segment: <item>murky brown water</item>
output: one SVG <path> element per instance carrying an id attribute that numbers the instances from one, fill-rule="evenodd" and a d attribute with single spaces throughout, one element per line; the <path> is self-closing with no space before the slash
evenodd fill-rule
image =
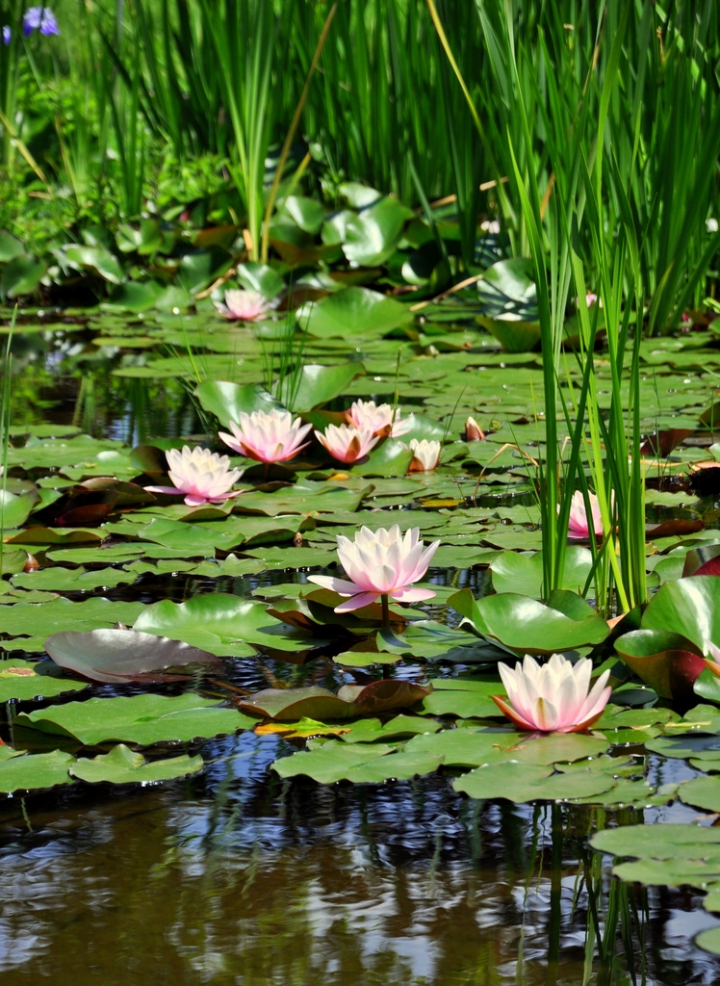
<path id="1" fill-rule="evenodd" d="M 720 962 L 691 946 L 691 935 L 718 922 L 698 908 L 697 896 L 669 890 L 647 892 L 608 880 L 608 863 L 585 849 L 585 837 L 597 820 L 591 810 L 481 803 L 460 798 L 441 777 L 379 786 L 320 786 L 307 782 L 282 783 L 266 769 L 279 750 L 278 740 L 246 734 L 206 745 L 207 776 L 143 790 L 105 787 L 5 802 L 0 809 L 0 966 L 2 986 L 20 986 L 46 980 L 76 986 L 141 986 L 213 984 L 217 986 L 357 986 L 544 986 L 548 984 L 715 984 L 720 977 Z M 608 893 L 628 916 L 627 925 L 607 930 Z M 597 909 L 603 943 L 597 945 L 592 914 Z"/>

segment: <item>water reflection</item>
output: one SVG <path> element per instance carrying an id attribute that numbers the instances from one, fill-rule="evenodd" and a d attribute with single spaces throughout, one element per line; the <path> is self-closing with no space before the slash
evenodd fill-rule
<path id="1" fill-rule="evenodd" d="M 319 785 L 301 781 L 281 782 L 267 767 L 284 748 L 279 739 L 246 734 L 207 745 L 208 770 L 202 777 L 148 790 L 71 791 L 26 803 L 26 820 L 19 801 L 6 803 L 0 816 L 0 968 L 3 986 L 19 986 L 45 978 L 79 984 L 232 984 L 434 986 L 646 983 L 650 986 L 715 982 L 716 963 L 689 944 L 707 916 L 694 923 L 695 896 L 665 888 L 650 893 L 609 880 L 606 862 L 586 849 L 586 836 L 596 822 L 591 809 L 476 802 L 459 797 L 441 776 L 377 786 Z"/>

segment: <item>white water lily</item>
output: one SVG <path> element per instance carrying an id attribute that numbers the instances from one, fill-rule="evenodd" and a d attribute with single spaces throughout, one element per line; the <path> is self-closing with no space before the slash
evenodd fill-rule
<path id="1" fill-rule="evenodd" d="M 311 424 L 303 424 L 300 417 L 293 419 L 291 412 L 274 408 L 268 412 L 260 410 L 251 413 L 239 412 L 239 423 L 230 422 L 231 434 L 220 432 L 219 437 L 234 450 L 243 455 L 264 463 L 284 462 L 296 456 L 308 443 L 301 443 L 311 428 Z"/>
<path id="2" fill-rule="evenodd" d="M 409 467 L 409 472 L 422 472 L 433 471 L 439 463 L 441 451 L 441 443 L 436 440 L 422 440 L 412 439 L 409 443 L 409 448 L 413 453 L 413 458 Z"/>
<path id="3" fill-rule="evenodd" d="M 185 503 L 190 506 L 196 506 L 208 503 L 218 503 L 237 496 L 243 491 L 230 492 L 231 487 L 236 483 L 242 472 L 238 469 L 229 469 L 229 456 L 213 453 L 207 448 L 183 446 L 182 451 L 171 449 L 166 452 L 169 476 L 175 487 L 155 486 L 144 487 L 147 491 L 176 495 L 185 494 Z"/>
<path id="4" fill-rule="evenodd" d="M 566 733 L 584 731 L 599 718 L 612 692 L 611 687 L 606 685 L 610 673 L 608 669 L 601 674 L 590 690 L 590 684 L 593 666 L 589 659 L 583 657 L 574 664 L 561 654 L 553 654 L 545 665 L 540 665 L 531 656 L 526 655 L 522 664 L 518 661 L 514 670 L 500 662 L 498 668 L 510 705 L 499 696 L 491 696 L 500 710 L 520 729 L 536 731 L 556 731 Z"/>
<path id="5" fill-rule="evenodd" d="M 380 596 L 386 596 L 400 602 L 416 602 L 434 597 L 437 593 L 428 589 L 412 587 L 413 583 L 423 578 L 440 541 L 435 541 L 426 548 L 419 538 L 419 528 L 409 529 L 403 536 L 397 524 L 388 529 L 381 528 L 374 532 L 365 526 L 356 532 L 354 542 L 341 535 L 337 536 L 338 554 L 348 579 L 325 576 L 308 576 L 309 581 L 349 598 L 334 610 L 339 613 L 355 610 L 373 602 Z"/>

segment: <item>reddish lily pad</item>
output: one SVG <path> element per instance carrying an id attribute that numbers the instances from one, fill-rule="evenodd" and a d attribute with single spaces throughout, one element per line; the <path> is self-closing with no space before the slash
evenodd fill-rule
<path id="1" fill-rule="evenodd" d="M 693 683 L 707 666 L 693 643 L 680 634 L 657 630 L 641 629 L 623 635 L 615 642 L 616 651 L 634 673 L 658 693 L 659 697 L 687 702 L 693 699 Z"/>
<path id="2" fill-rule="evenodd" d="M 285 721 L 296 721 L 303 718 L 310 718 L 322 721 L 329 719 L 341 720 L 403 708 L 414 704 L 430 694 L 430 689 L 403 680 L 379 680 L 365 686 L 349 685 L 342 686 L 337 695 L 326 689 L 316 686 L 293 689 L 269 689 L 263 690 L 238 703 L 240 710 L 251 715 Z"/>
<path id="3" fill-rule="evenodd" d="M 217 656 L 180 641 L 136 631 L 119 629 L 100 629 L 88 632 L 63 632 L 52 635 L 46 642 L 46 651 L 58 665 L 95 681 L 115 683 L 121 681 L 148 680 L 149 675 L 154 681 L 173 680 L 177 675 L 161 673 L 168 668 L 190 665 L 221 666 L 222 662 Z"/>

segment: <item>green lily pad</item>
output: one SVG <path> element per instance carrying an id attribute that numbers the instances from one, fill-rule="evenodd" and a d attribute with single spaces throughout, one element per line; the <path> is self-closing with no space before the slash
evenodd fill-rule
<path id="1" fill-rule="evenodd" d="M 485 799 L 505 799 L 518 803 L 541 800 L 566 800 L 579 797 L 586 798 L 604 794 L 616 785 L 614 778 L 600 772 L 588 772 L 567 774 L 552 774 L 552 768 L 533 764 L 507 762 L 478 768 L 454 780 L 453 788 L 474 798 Z"/>
<path id="2" fill-rule="evenodd" d="M 51 676 L 41 664 L 38 673 L 38 664 L 20 660 L 0 660 L 0 702 L 6 702 L 11 700 L 28 701 L 39 698 L 50 698 L 68 692 L 81 690 L 87 687 L 87 683 Z"/>
<path id="3" fill-rule="evenodd" d="M 307 647 L 307 638 L 295 632 L 267 613 L 265 606 L 260 602 L 222 593 L 215 593 L 191 597 L 184 603 L 176 604 L 166 599 L 145 608 L 134 624 L 134 630 L 182 641 L 192 646 L 219 656 L 253 656 L 258 646 L 291 651 Z"/>
<path id="4" fill-rule="evenodd" d="M 642 617 L 641 625 L 643 629 L 661 630 L 687 637 L 701 652 L 705 639 L 720 644 L 720 579 L 706 576 L 693 576 L 664 584 L 652 598 Z"/>
<path id="5" fill-rule="evenodd" d="M 553 594 L 550 606 L 529 597 L 512 592 L 499 593 L 475 600 L 469 589 L 463 589 L 451 596 L 447 602 L 471 622 L 477 632 L 500 641 L 505 646 L 522 653 L 539 654 L 567 651 L 579 647 L 602 642 L 610 632 L 606 622 L 583 600 L 573 594 L 562 590 Z"/>
<path id="6" fill-rule="evenodd" d="M 254 726 L 256 721 L 232 709 L 219 707 L 216 701 L 189 694 L 172 697 L 155 694 L 142 694 L 129 697 L 91 698 L 84 702 L 73 702 L 28 713 L 21 713 L 14 718 L 13 725 L 30 745 L 74 741 L 79 745 L 92 746 L 110 742 L 123 742 L 145 746 L 163 742 L 188 742 L 231 733 Z"/>
<path id="7" fill-rule="evenodd" d="M 72 755 L 55 750 L 51 753 L 13 755 L 7 759 L 0 758 L 0 792 L 8 794 L 20 791 L 33 791 L 74 783 L 68 772 L 75 759 Z"/>
<path id="8" fill-rule="evenodd" d="M 106 782 L 116 784 L 139 783 L 145 784 L 173 779 L 198 772 L 203 768 L 203 760 L 201 756 L 182 756 L 151 761 L 147 761 L 140 753 L 132 752 L 125 744 L 120 744 L 108 753 L 91 759 L 78 758 L 69 770 L 73 777 L 91 784 Z"/>
<path id="9" fill-rule="evenodd" d="M 348 340 L 359 334 L 375 336 L 380 336 L 413 320 L 413 315 L 404 304 L 365 288 L 351 287 L 330 295 L 317 302 L 307 302 L 295 312 L 299 323 L 312 336 L 324 339 L 336 337 Z"/>

